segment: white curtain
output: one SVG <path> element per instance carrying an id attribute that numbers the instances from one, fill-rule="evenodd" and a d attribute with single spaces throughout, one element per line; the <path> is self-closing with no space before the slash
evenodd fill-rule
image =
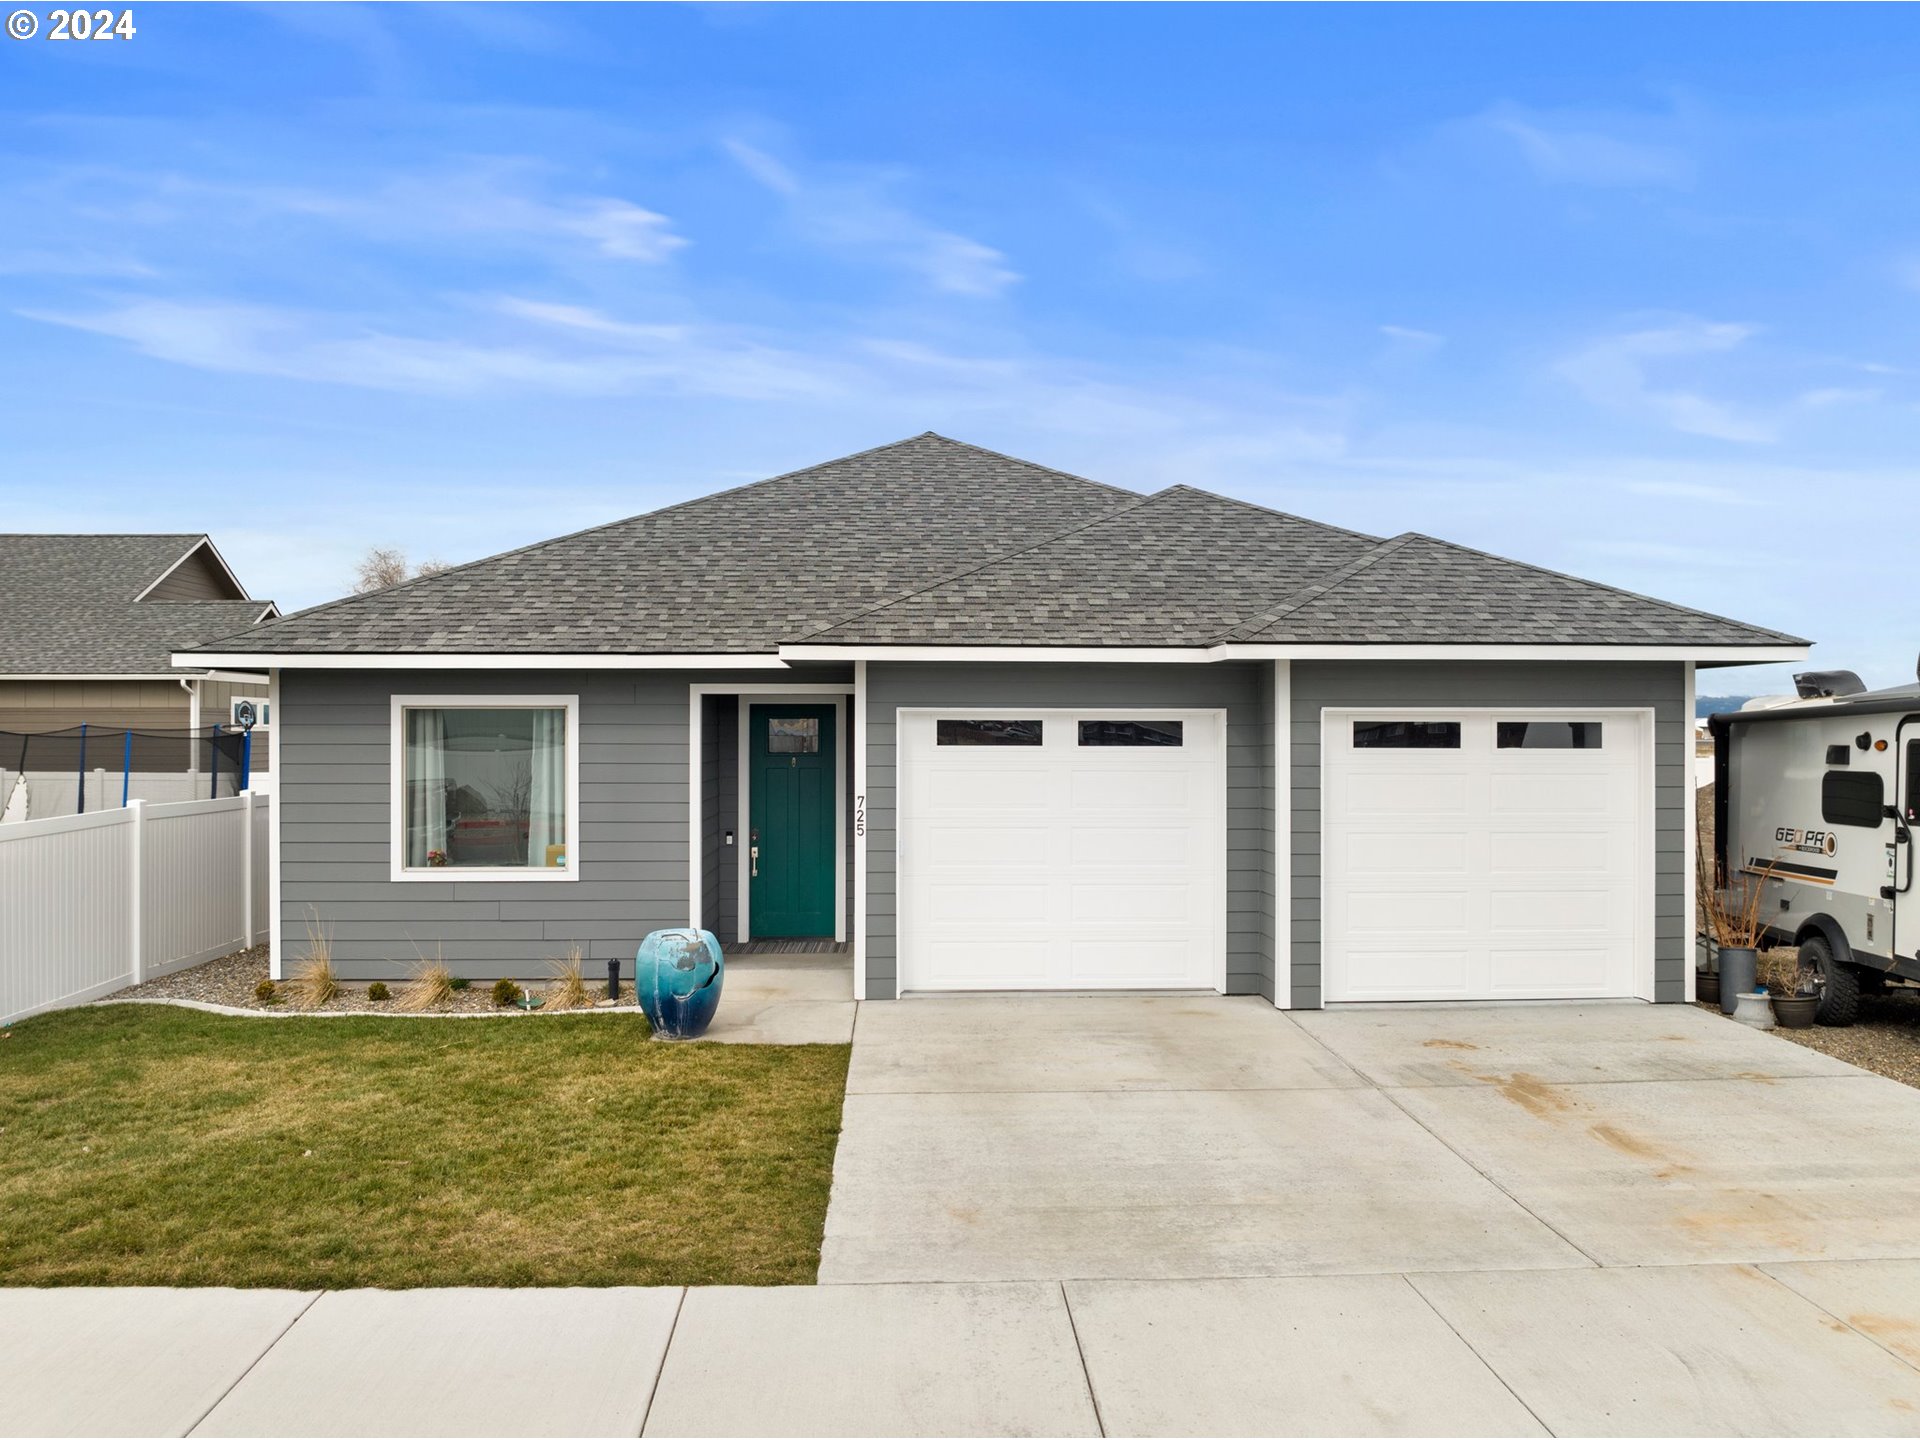
<path id="1" fill-rule="evenodd" d="M 550 845 L 563 845 L 566 840 L 566 803 L 565 710 L 551 709 L 533 712 L 528 848 L 527 864 L 540 868 L 547 864 L 547 850 Z"/>
<path id="2" fill-rule="evenodd" d="M 424 868 L 430 865 L 429 852 L 437 850 L 445 854 L 448 845 L 445 725 L 442 711 L 431 709 L 411 709 L 406 712 L 405 778 L 407 805 L 407 866 Z"/>

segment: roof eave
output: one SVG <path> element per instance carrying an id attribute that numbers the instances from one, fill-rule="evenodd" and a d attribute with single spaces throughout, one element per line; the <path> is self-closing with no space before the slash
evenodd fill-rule
<path id="1" fill-rule="evenodd" d="M 1147 663 L 1212 663 L 1234 660 L 1358 660 L 1661 661 L 1719 665 L 1791 662 L 1807 658 L 1808 644 L 1773 643 L 1749 645 L 1703 644 L 1659 645 L 1591 644 L 1289 644 L 1230 642 L 1210 645 L 1172 647 L 925 644 L 792 644 L 779 647 L 780 659 L 793 662 L 871 660 L 968 662 L 979 661 Z"/>

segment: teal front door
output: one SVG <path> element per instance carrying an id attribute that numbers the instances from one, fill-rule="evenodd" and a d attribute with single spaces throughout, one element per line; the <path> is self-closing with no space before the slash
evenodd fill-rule
<path id="1" fill-rule="evenodd" d="M 831 705 L 755 705 L 750 706 L 748 863 L 750 868 L 748 925 L 752 938 L 831 938 L 835 933 L 836 816 L 835 711 Z"/>

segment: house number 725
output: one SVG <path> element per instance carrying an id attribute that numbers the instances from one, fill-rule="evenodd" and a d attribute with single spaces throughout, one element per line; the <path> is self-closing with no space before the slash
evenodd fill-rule
<path id="1" fill-rule="evenodd" d="M 856 795 L 854 803 L 854 832 L 856 836 L 865 837 L 865 795 Z"/>

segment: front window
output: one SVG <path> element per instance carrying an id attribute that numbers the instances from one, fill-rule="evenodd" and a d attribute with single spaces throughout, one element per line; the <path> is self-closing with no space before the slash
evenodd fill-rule
<path id="1" fill-rule="evenodd" d="M 407 705 L 401 708 L 403 815 L 401 842 L 404 870 L 421 872 L 496 871 L 564 873 L 569 865 L 569 798 L 568 709 L 563 705 Z"/>

